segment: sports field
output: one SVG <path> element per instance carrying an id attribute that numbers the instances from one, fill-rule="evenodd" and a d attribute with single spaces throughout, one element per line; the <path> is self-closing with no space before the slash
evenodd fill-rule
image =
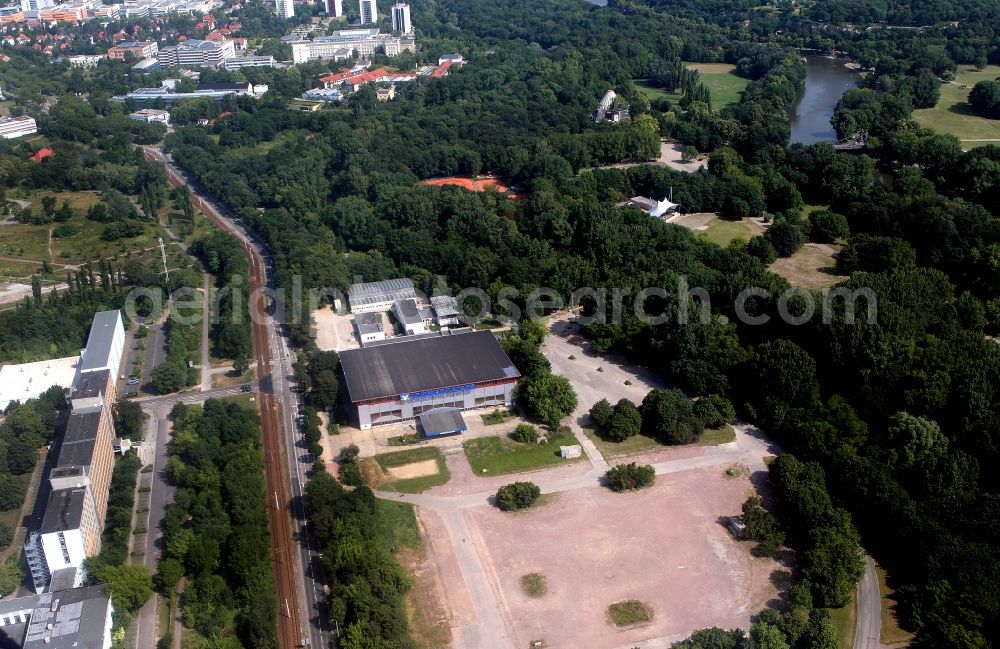
<path id="1" fill-rule="evenodd" d="M 973 114 L 967 103 L 968 94 L 976 82 L 1000 78 L 1000 66 L 992 65 L 980 71 L 968 66 L 959 66 L 954 83 L 941 84 L 941 97 L 934 108 L 914 110 L 913 116 L 916 121 L 923 126 L 945 133 L 954 135 L 961 140 L 965 149 L 992 143 L 1000 145 L 1000 120 L 989 119 Z"/>
<path id="2" fill-rule="evenodd" d="M 489 188 L 493 188 L 500 193 L 507 194 L 511 194 L 511 189 L 496 178 L 486 177 L 475 179 L 460 177 L 447 177 L 421 181 L 421 184 L 433 186 L 456 186 L 461 187 L 470 191 L 481 192 L 485 191 Z"/>

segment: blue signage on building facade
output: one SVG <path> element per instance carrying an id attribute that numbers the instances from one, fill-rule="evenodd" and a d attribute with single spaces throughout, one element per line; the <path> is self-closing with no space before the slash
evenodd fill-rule
<path id="1" fill-rule="evenodd" d="M 475 387 L 473 383 L 465 385 L 410 393 L 400 395 L 400 400 L 420 399 L 462 393 L 472 391 Z"/>

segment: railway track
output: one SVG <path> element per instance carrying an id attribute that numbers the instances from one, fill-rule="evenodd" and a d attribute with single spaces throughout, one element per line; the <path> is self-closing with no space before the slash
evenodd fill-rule
<path id="1" fill-rule="evenodd" d="M 222 217 L 212 205 L 196 194 L 192 198 L 195 206 L 217 227 L 235 236 L 241 245 L 248 262 L 251 300 L 248 305 L 253 316 L 251 320 L 252 339 L 256 364 L 255 378 L 259 387 L 258 398 L 263 447 L 266 484 L 265 504 L 271 541 L 271 563 L 278 603 L 278 645 L 283 649 L 302 647 L 307 636 L 302 627 L 297 588 L 297 565 L 290 510 L 289 478 L 287 474 L 286 453 L 279 401 L 274 396 L 271 378 L 272 368 L 272 353 L 267 319 L 264 315 L 268 307 L 263 291 L 267 284 L 264 262 L 258 250 L 236 231 L 228 220 Z M 170 185 L 175 187 L 187 184 L 168 164 L 164 164 Z M 163 163 L 147 150 L 143 152 L 147 159 Z"/>

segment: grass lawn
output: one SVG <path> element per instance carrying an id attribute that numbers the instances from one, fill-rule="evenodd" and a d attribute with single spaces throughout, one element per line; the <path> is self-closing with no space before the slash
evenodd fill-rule
<path id="1" fill-rule="evenodd" d="M 699 439 L 699 444 L 705 446 L 714 446 L 735 441 L 735 431 L 732 426 L 726 425 L 720 428 L 705 429 Z"/>
<path id="2" fill-rule="evenodd" d="M 606 460 L 614 458 L 637 454 L 668 447 L 655 439 L 642 434 L 634 435 L 621 442 L 614 441 L 601 436 L 594 428 L 585 427 L 583 430 L 586 436 L 592 441 Z M 712 446 L 735 441 L 735 431 L 730 425 L 717 429 L 705 429 L 697 444 L 707 446 Z"/>
<path id="3" fill-rule="evenodd" d="M 425 446 L 419 448 L 377 455 L 371 459 L 364 459 L 359 462 L 362 472 L 373 488 L 409 493 L 419 493 L 429 488 L 446 483 L 451 478 L 444 457 L 437 447 Z M 437 470 L 435 474 L 403 479 L 393 480 L 386 470 L 425 461 L 432 460 L 436 462 Z M 372 467 L 372 459 L 377 466 Z"/>
<path id="4" fill-rule="evenodd" d="M 394 548 L 409 549 L 419 549 L 422 543 L 413 505 L 408 503 L 376 499 L 376 506 L 391 544 Z"/>
<path id="5" fill-rule="evenodd" d="M 730 220 L 718 219 L 709 224 L 706 230 L 699 232 L 698 236 L 706 239 L 711 242 L 723 247 L 727 246 L 730 242 L 736 239 L 740 239 L 747 240 L 756 235 L 761 233 L 757 227 L 747 220 Z"/>
<path id="6" fill-rule="evenodd" d="M 777 259 L 770 267 L 771 271 L 787 279 L 792 286 L 800 287 L 810 290 L 823 290 L 847 279 L 847 276 L 836 274 L 835 260 L 828 254 L 819 248 L 807 245 L 799 249 L 795 254 L 790 257 Z"/>
<path id="7" fill-rule="evenodd" d="M 584 427 L 583 430 L 586 436 L 593 441 L 602 455 L 607 459 L 619 456 L 631 455 L 661 448 L 665 446 L 656 440 L 641 434 L 632 436 L 621 442 L 617 442 L 604 438 L 593 428 Z"/>
<path id="8" fill-rule="evenodd" d="M 0 102 L 0 115 L 5 117 L 10 115 L 10 108 L 14 105 L 14 101 L 4 101 Z"/>
<path id="9" fill-rule="evenodd" d="M 715 111 L 730 105 L 740 102 L 741 93 L 748 84 L 748 80 L 734 74 L 735 66 L 730 64 L 720 63 L 685 63 L 686 67 L 699 72 L 701 80 L 709 90 L 712 100 L 712 106 Z"/>
<path id="10" fill-rule="evenodd" d="M 966 88 L 950 83 L 941 85 L 941 97 L 934 108 L 914 110 L 913 116 L 916 121 L 923 126 L 954 135 L 962 141 L 963 149 L 988 144 L 987 140 L 995 140 L 1000 144 L 1000 120 L 984 118 L 972 113 L 967 102 L 969 92 L 978 81 L 991 80 L 1000 77 L 1000 66 L 988 66 L 981 71 L 969 66 L 962 66 L 958 69 L 955 81 L 959 84 L 965 84 Z"/>
<path id="11" fill-rule="evenodd" d="M 852 649 L 854 642 L 857 612 L 856 609 L 856 591 L 852 593 L 851 600 L 847 605 L 841 608 L 835 608 L 827 609 L 838 638 L 840 649 Z"/>
<path id="12" fill-rule="evenodd" d="M 481 416 L 484 425 L 492 425 L 501 424 L 515 415 L 511 410 L 497 409 Z"/>
<path id="13" fill-rule="evenodd" d="M 648 79 L 634 79 L 633 81 L 636 85 L 642 95 L 651 102 L 657 99 L 666 99 L 674 103 L 679 102 L 683 94 L 679 91 L 669 92 L 652 84 Z"/>
<path id="14" fill-rule="evenodd" d="M 473 439 L 463 442 L 463 447 L 474 473 L 480 476 L 502 475 L 527 471 L 551 465 L 579 461 L 585 458 L 585 454 L 578 458 L 564 459 L 559 456 L 559 446 L 577 444 L 576 438 L 569 430 L 558 432 L 549 435 L 546 442 L 541 444 L 527 444 L 514 441 L 505 436 L 495 436 Z"/>
<path id="15" fill-rule="evenodd" d="M 876 572 L 879 583 L 879 589 L 881 597 L 881 624 L 880 641 L 886 645 L 911 642 L 913 638 L 912 634 L 900 628 L 894 609 L 896 601 L 894 590 L 887 585 L 886 573 L 884 569 L 876 563 Z"/>
<path id="16" fill-rule="evenodd" d="M 646 604 L 638 600 L 625 600 L 610 605 L 608 608 L 609 615 L 616 626 L 623 627 L 645 622 L 650 620 L 652 616 L 651 612 Z"/>
<path id="17" fill-rule="evenodd" d="M 0 226 L 0 256 L 11 258 L 40 261 L 49 259 L 47 250 L 49 226 L 45 225 L 12 224 Z"/>

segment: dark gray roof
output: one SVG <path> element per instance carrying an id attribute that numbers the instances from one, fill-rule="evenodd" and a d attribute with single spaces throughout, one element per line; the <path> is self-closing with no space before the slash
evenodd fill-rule
<path id="1" fill-rule="evenodd" d="M 85 497 L 85 487 L 57 490 L 51 492 L 47 501 L 42 523 L 39 529 L 41 534 L 46 534 L 77 529 L 79 528 L 82 520 Z"/>
<path id="2" fill-rule="evenodd" d="M 101 649 L 104 645 L 105 629 L 110 603 L 104 585 L 45 593 L 37 596 L 36 605 L 32 613 L 22 647 L 28 649 Z"/>
<path id="3" fill-rule="evenodd" d="M 392 397 L 410 393 L 509 378 L 516 378 L 520 375 L 500 346 L 495 336 L 489 330 L 420 337 L 401 337 L 386 343 L 341 352 L 340 356 L 349 396 L 353 402 L 383 397 Z"/>
<path id="4" fill-rule="evenodd" d="M 56 466 L 61 467 L 76 465 L 90 465 L 97 438 L 101 416 L 101 411 L 94 412 L 78 413 L 70 415 L 59 453 L 58 461 Z"/>
<path id="5" fill-rule="evenodd" d="M 95 313 L 86 346 L 86 352 L 83 356 L 80 367 L 81 372 L 104 367 L 108 364 L 112 349 L 112 344 L 119 318 L 119 311 L 114 310 Z"/>
<path id="6" fill-rule="evenodd" d="M 467 430 L 467 426 L 462 415 L 460 410 L 453 408 L 436 408 L 419 415 L 419 421 L 425 435 L 432 436 L 463 432 Z"/>
<path id="7" fill-rule="evenodd" d="M 355 315 L 355 323 L 360 335 L 376 333 L 384 331 L 382 318 L 384 314 L 376 312 L 366 312 Z"/>
<path id="8" fill-rule="evenodd" d="M 411 299 L 396 300 L 394 304 L 397 314 L 403 324 L 413 324 L 422 322 L 421 318 L 414 299 L 410 298 Z"/>
<path id="9" fill-rule="evenodd" d="M 72 398 L 91 398 L 99 396 L 106 387 L 110 371 L 106 369 L 101 371 L 84 373 L 79 378 L 73 390 Z"/>

